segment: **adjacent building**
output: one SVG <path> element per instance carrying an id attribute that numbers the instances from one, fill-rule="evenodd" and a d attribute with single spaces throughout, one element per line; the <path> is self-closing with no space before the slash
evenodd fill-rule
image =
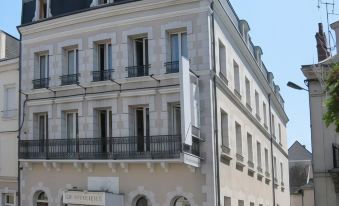
<path id="1" fill-rule="evenodd" d="M 307 150 L 305 145 L 301 145 L 297 140 L 288 150 L 289 154 L 289 168 L 290 186 L 291 202 L 291 206 L 314 206 L 314 192 L 313 180 L 312 157 L 312 153 Z"/>
<path id="2" fill-rule="evenodd" d="M 322 117 L 326 110 L 325 103 L 326 99 L 325 82 L 326 76 L 331 67 L 331 64 L 339 62 L 339 57 L 338 53 L 332 57 L 329 56 L 325 35 L 321 24 L 319 24 L 319 31 L 316 36 L 317 40 L 318 56 L 318 63 L 310 65 L 303 65 L 301 69 L 306 79 L 309 95 L 312 145 L 313 163 L 313 172 L 315 199 L 315 206 L 330 205 L 339 205 L 339 183 L 338 179 L 339 165 L 339 151 L 338 147 L 339 139 L 339 135 L 335 131 L 334 126 L 326 127 Z M 335 22 L 331 26 L 336 33 L 337 43 L 336 48 L 339 48 L 339 22 Z"/>
<path id="3" fill-rule="evenodd" d="M 17 176 L 18 164 L 18 146 L 17 142 L 18 130 L 18 106 L 19 73 L 19 41 L 14 37 L 0 30 L 0 205 L 7 206 L 12 206 L 16 205 L 18 188 Z"/>
<path id="4" fill-rule="evenodd" d="M 20 77 L 22 95 L 20 119 L 23 123 L 19 143 L 21 206 L 93 205 L 158 206 L 163 205 L 208 206 L 217 205 L 284 206 L 290 204 L 286 125 L 288 120 L 284 110 L 284 101 L 280 94 L 272 73 L 268 72 L 261 59 L 262 51 L 260 47 L 254 46 L 249 35 L 250 28 L 246 21 L 238 18 L 229 1 L 182 0 L 23 0 L 22 25 L 18 27 L 21 34 L 22 51 Z"/>

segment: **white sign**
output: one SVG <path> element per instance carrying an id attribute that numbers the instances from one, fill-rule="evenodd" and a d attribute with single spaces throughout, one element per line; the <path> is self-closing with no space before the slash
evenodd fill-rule
<path id="1" fill-rule="evenodd" d="M 63 193 L 63 203 L 66 204 L 86 205 L 95 206 L 105 206 L 105 193 L 103 192 L 92 192 L 74 191 L 67 191 Z"/>

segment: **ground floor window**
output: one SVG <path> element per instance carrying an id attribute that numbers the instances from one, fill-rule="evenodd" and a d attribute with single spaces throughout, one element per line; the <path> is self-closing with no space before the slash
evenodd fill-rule
<path id="1" fill-rule="evenodd" d="M 148 199 L 147 201 L 146 197 L 142 196 L 143 197 L 138 198 L 136 202 L 136 206 L 148 206 Z"/>
<path id="2" fill-rule="evenodd" d="M 13 194 L 4 194 L 4 206 L 15 206 L 15 195 Z"/>
<path id="3" fill-rule="evenodd" d="M 187 199 L 188 198 L 186 198 L 182 196 L 181 197 L 177 197 L 174 201 L 173 206 L 191 206 L 191 205 Z"/>
<path id="4" fill-rule="evenodd" d="M 36 196 L 36 202 L 35 206 L 46 206 L 50 205 L 48 203 L 48 198 L 45 192 L 38 192 Z"/>

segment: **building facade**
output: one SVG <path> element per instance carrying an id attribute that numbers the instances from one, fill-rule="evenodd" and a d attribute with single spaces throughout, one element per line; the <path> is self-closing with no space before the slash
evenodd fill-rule
<path id="1" fill-rule="evenodd" d="M 291 202 L 291 206 L 314 206 L 314 190 L 313 180 L 312 157 L 312 153 L 307 150 L 305 145 L 301 145 L 297 140 L 288 150 L 289 154 L 289 170 L 290 186 Z"/>
<path id="2" fill-rule="evenodd" d="M 16 205 L 18 188 L 17 175 L 17 169 L 18 158 L 17 151 L 18 143 L 17 145 L 18 127 L 18 111 L 19 67 L 19 40 L 0 30 L 0 112 L 0 185 L 0 204 L 6 206 L 12 206 Z"/>
<path id="3" fill-rule="evenodd" d="M 249 36 L 249 27 L 246 21 L 238 19 L 229 1 L 185 0 L 168 0 L 164 1 L 150 0 L 135 1 L 119 0 L 112 1 L 90 0 L 24 0 L 23 5 L 22 24 L 19 28 L 22 38 L 21 77 L 21 89 L 24 94 L 21 102 L 23 127 L 20 132 L 19 157 L 21 166 L 20 193 L 21 205 L 30 206 L 53 205 L 138 205 L 206 205 L 257 205 L 262 206 L 289 205 L 289 198 L 286 124 L 288 120 L 283 107 L 284 102 L 279 92 L 279 87 L 273 83 L 273 74 L 267 71 L 261 60 L 262 50 L 253 44 Z"/>
<path id="4" fill-rule="evenodd" d="M 338 165 L 339 156 L 338 143 L 339 137 L 335 130 L 334 126 L 326 127 L 322 117 L 326 110 L 325 106 L 326 96 L 325 85 L 324 81 L 328 72 L 330 69 L 331 64 L 339 62 L 339 55 L 337 54 L 331 58 L 325 47 L 320 45 L 327 45 L 325 35 L 320 24 L 319 31 L 316 35 L 318 44 L 318 58 L 319 62 L 317 64 L 309 65 L 303 65 L 301 69 L 305 77 L 308 84 L 310 107 L 311 130 L 312 144 L 314 185 L 315 195 L 315 206 L 326 205 L 339 205 L 339 194 L 338 173 L 339 163 Z M 339 45 L 339 21 L 331 25 L 332 29 L 336 31 L 337 49 Z"/>

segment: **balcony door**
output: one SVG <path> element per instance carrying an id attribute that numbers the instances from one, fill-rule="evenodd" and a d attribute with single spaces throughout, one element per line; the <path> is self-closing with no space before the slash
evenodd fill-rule
<path id="1" fill-rule="evenodd" d="M 187 33 L 185 32 L 174 33 L 170 34 L 170 42 L 171 58 L 171 62 L 175 62 L 179 61 L 181 56 L 188 57 L 187 38 Z"/>
<path id="2" fill-rule="evenodd" d="M 134 66 L 141 66 L 148 65 L 148 39 L 145 37 L 141 37 L 143 38 L 138 38 L 134 39 Z"/>
<path id="3" fill-rule="evenodd" d="M 107 140 L 111 137 L 112 137 L 112 111 L 110 110 L 100 110 L 99 113 L 99 133 L 101 140 L 101 147 L 100 149 L 102 153 L 108 152 L 109 149 Z"/>
<path id="4" fill-rule="evenodd" d="M 78 120 L 78 113 L 76 112 L 67 112 L 66 115 L 66 128 L 67 146 L 67 151 L 70 152 L 74 152 L 78 151 L 76 144 L 79 137 Z"/>
<path id="5" fill-rule="evenodd" d="M 45 152 L 45 146 L 47 145 L 48 137 L 48 115 L 46 114 L 39 114 L 38 117 L 38 136 L 40 144 L 40 149 L 39 147 L 40 152 Z"/>
<path id="6" fill-rule="evenodd" d="M 177 105 L 173 106 L 173 115 L 172 113 L 173 117 L 172 116 L 173 123 L 172 121 L 173 129 L 173 135 L 180 135 L 181 133 L 181 110 L 180 105 Z"/>
<path id="7" fill-rule="evenodd" d="M 150 151 L 150 139 L 149 135 L 150 131 L 149 126 L 149 108 L 144 107 L 142 108 L 137 108 L 135 112 L 136 121 L 135 119 L 136 124 L 136 128 L 137 147 L 137 151 L 140 152 Z"/>

